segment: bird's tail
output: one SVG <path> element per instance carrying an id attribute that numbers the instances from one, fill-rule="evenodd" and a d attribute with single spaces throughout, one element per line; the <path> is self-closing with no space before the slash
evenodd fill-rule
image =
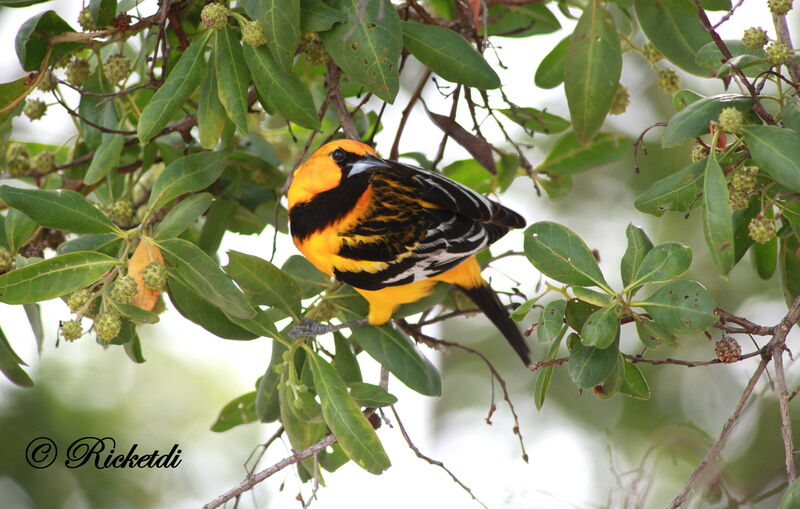
<path id="1" fill-rule="evenodd" d="M 486 283 L 470 288 L 466 288 L 456 284 L 456 286 L 472 300 L 500 331 L 527 367 L 531 365 L 530 350 L 526 343 L 515 322 L 510 318 L 508 310 L 501 303 L 497 295 Z"/>

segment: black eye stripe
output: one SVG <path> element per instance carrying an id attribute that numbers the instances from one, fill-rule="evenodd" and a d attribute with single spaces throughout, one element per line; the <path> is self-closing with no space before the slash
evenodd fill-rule
<path id="1" fill-rule="evenodd" d="M 340 149 L 336 149 L 335 151 L 331 153 L 331 157 L 333 161 L 338 163 L 343 162 L 346 158 L 346 153 L 344 150 Z"/>

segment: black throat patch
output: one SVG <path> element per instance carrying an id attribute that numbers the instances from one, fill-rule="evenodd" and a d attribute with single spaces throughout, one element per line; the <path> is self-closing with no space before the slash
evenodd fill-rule
<path id="1" fill-rule="evenodd" d="M 336 187 L 318 194 L 309 201 L 297 204 L 289 212 L 290 227 L 292 236 L 302 241 L 311 235 L 326 228 L 345 217 L 355 206 L 362 195 L 368 188 L 371 177 L 370 171 L 349 177 L 343 177 L 343 181 Z"/>

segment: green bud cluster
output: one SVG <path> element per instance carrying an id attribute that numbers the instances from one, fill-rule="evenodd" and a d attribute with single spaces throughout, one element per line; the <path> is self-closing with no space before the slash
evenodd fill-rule
<path id="1" fill-rule="evenodd" d="M 60 324 L 60 333 L 62 338 L 67 341 L 73 341 L 79 339 L 82 334 L 82 328 L 81 324 L 79 320 L 68 320 L 70 321 L 65 321 Z"/>
<path id="2" fill-rule="evenodd" d="M 49 150 L 45 150 L 33 157 L 31 161 L 31 166 L 33 170 L 42 173 L 48 173 L 54 170 L 55 166 L 55 154 Z"/>
<path id="3" fill-rule="evenodd" d="M 109 341 L 117 337 L 121 329 L 121 318 L 116 312 L 104 311 L 95 318 L 93 327 L 98 337 L 105 341 Z"/>
<path id="4" fill-rule="evenodd" d="M 627 89 L 623 84 L 619 83 L 617 88 L 610 108 L 609 113 L 613 115 L 620 115 L 625 113 L 630 102 L 630 95 Z"/>
<path id="5" fill-rule="evenodd" d="M 780 42 L 776 41 L 769 44 L 765 49 L 767 62 L 772 66 L 779 66 L 787 63 L 791 57 L 791 52 L 787 46 Z"/>
<path id="6" fill-rule="evenodd" d="M 735 108 L 731 107 L 727 107 L 722 109 L 719 115 L 718 120 L 719 127 L 723 132 L 731 134 L 736 134 L 740 133 L 742 128 L 743 116 L 741 112 Z"/>
<path id="7" fill-rule="evenodd" d="M 90 67 L 87 60 L 79 58 L 72 59 L 67 67 L 66 74 L 67 81 L 71 84 L 77 87 L 81 86 L 88 78 L 90 74 Z"/>
<path id="8" fill-rule="evenodd" d="M 228 16 L 228 9 L 223 5 L 216 2 L 207 4 L 201 11 L 201 23 L 207 28 L 211 30 L 217 30 L 222 28 L 226 25 Z"/>
<path id="9" fill-rule="evenodd" d="M 680 78 L 674 70 L 668 69 L 659 70 L 657 82 L 658 88 L 664 93 L 668 95 L 672 95 L 680 89 Z"/>
<path id="10" fill-rule="evenodd" d="M 122 303 L 129 303 L 138 292 L 138 286 L 135 280 L 129 276 L 118 277 L 114 283 L 109 295 L 112 300 Z"/>
<path id="11" fill-rule="evenodd" d="M 644 44 L 642 53 L 646 60 L 652 64 L 654 64 L 663 59 L 663 55 L 660 52 L 650 41 Z"/>
<path id="12" fill-rule="evenodd" d="M 779 16 L 783 16 L 787 14 L 792 8 L 793 0 L 768 0 L 767 4 L 772 14 Z"/>
<path id="13" fill-rule="evenodd" d="M 36 99 L 31 99 L 25 102 L 23 109 L 23 113 L 31 120 L 37 120 L 41 118 L 45 115 L 47 109 L 47 105 L 44 101 Z"/>
<path id="14" fill-rule="evenodd" d="M 103 71 L 106 77 L 110 82 L 115 84 L 120 82 L 127 78 L 131 70 L 131 65 L 129 59 L 122 55 L 116 54 L 108 57 L 104 63 L 103 67 Z"/>
<path id="15" fill-rule="evenodd" d="M 753 241 L 760 244 L 765 244 L 774 238 L 776 233 L 775 223 L 773 219 L 764 216 L 760 214 L 751 220 L 748 226 L 748 232 Z"/>
<path id="16" fill-rule="evenodd" d="M 768 36 L 765 30 L 759 27 L 752 27 L 745 30 L 742 40 L 744 45 L 747 49 L 756 51 L 762 49 L 769 41 Z"/>
<path id="17" fill-rule="evenodd" d="M 85 306 L 85 305 L 89 300 L 91 298 L 92 292 L 89 288 L 84 288 L 71 293 L 67 300 L 67 304 L 71 312 L 75 313 Z"/>
<path id="18" fill-rule="evenodd" d="M 152 262 L 146 266 L 142 274 L 144 285 L 151 290 L 162 290 L 166 287 L 167 272 L 166 268 L 162 263 L 156 262 Z"/>
<path id="19" fill-rule="evenodd" d="M 247 21 L 242 28 L 242 41 L 251 46 L 255 47 L 267 44 L 267 41 L 263 31 L 264 27 L 260 21 Z"/>
<path id="20" fill-rule="evenodd" d="M 81 10 L 79 14 L 78 22 L 81 27 L 85 32 L 98 30 L 97 27 L 93 19 L 89 8 L 88 7 Z"/>
<path id="21" fill-rule="evenodd" d="M 14 262 L 12 253 L 8 249 L 4 247 L 0 246 L 0 274 L 5 273 L 13 269 L 13 264 Z"/>
<path id="22" fill-rule="evenodd" d="M 120 226 L 126 226 L 130 225 L 134 214 L 134 210 L 132 202 L 128 200 L 117 200 L 111 206 L 109 215 L 112 220 L 113 221 Z"/>
<path id="23" fill-rule="evenodd" d="M 330 60 L 330 56 L 325 49 L 317 33 L 313 32 L 306 32 L 302 34 L 300 42 L 303 48 L 303 57 L 310 65 L 321 65 L 325 64 Z"/>
<path id="24" fill-rule="evenodd" d="M 692 162 L 697 162 L 707 158 L 709 156 L 710 152 L 709 148 L 700 143 L 695 142 L 693 145 L 691 154 L 691 158 Z"/>

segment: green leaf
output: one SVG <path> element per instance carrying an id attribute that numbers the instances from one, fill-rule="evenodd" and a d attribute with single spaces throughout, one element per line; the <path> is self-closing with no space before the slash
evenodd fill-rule
<path id="1" fill-rule="evenodd" d="M 124 240 L 115 234 L 89 234 L 69 240 L 59 245 L 57 249 L 57 254 L 65 254 L 78 251 L 95 251 L 112 256 L 116 256 Z"/>
<path id="2" fill-rule="evenodd" d="M 327 434 L 327 430 L 324 423 L 310 423 L 304 422 L 297 418 L 294 411 L 294 394 L 286 387 L 287 377 L 284 371 L 278 387 L 280 414 L 280 419 L 289 438 L 292 448 L 299 450 L 306 448 L 317 442 Z M 310 479 L 314 471 L 314 462 L 313 458 L 308 458 L 300 462 L 302 468 L 298 472 L 301 478 Z"/>
<path id="3" fill-rule="evenodd" d="M 333 366 L 345 382 L 350 383 L 360 382 L 363 380 L 361 370 L 355 355 L 351 350 L 349 341 L 342 335 L 338 332 L 334 332 L 335 350 L 335 357 L 333 361 Z"/>
<path id="4" fill-rule="evenodd" d="M 778 262 L 778 242 L 777 237 L 773 237 L 771 240 L 764 244 L 754 243 L 752 252 L 756 270 L 760 278 L 766 280 L 770 279 L 775 272 Z M 774 213 L 772 207 L 766 207 L 765 216 L 770 219 L 774 219 Z"/>
<path id="5" fill-rule="evenodd" d="M 515 107 L 508 109 L 499 109 L 500 112 L 513 121 L 522 126 L 528 131 L 545 133 L 546 134 L 554 134 L 562 132 L 571 126 L 570 122 L 558 116 L 533 108 L 525 108 Z"/>
<path id="6" fill-rule="evenodd" d="M 158 323 L 159 319 L 158 315 L 134 305 L 116 302 L 111 303 L 118 310 L 121 315 L 126 317 L 136 324 L 153 324 Z"/>
<path id="7" fill-rule="evenodd" d="M 731 10 L 731 0 L 701 0 L 701 4 L 704 9 L 714 11 Z"/>
<path id="8" fill-rule="evenodd" d="M 703 223 L 706 242 L 716 265 L 723 276 L 727 275 L 735 264 L 734 231 L 727 181 L 715 156 L 708 157 L 704 182 L 703 200 L 704 204 Z"/>
<path id="9" fill-rule="evenodd" d="M 24 7 L 41 3 L 45 2 L 50 0 L 0 0 L 0 6 L 8 7 L 13 8 L 17 8 Z"/>
<path id="10" fill-rule="evenodd" d="M 211 427 L 211 431 L 216 432 L 223 432 L 243 424 L 247 424 L 258 420 L 255 411 L 255 405 L 256 391 L 253 391 L 236 398 L 225 405 L 221 411 L 216 421 Z"/>
<path id="11" fill-rule="evenodd" d="M 348 384 L 350 391 L 350 395 L 356 402 L 361 407 L 375 408 L 393 405 L 398 401 L 396 397 L 381 387 L 373 384 L 358 382 Z"/>
<path id="12" fill-rule="evenodd" d="M 9 106 L 12 102 L 24 94 L 26 88 L 25 84 L 27 80 L 27 75 L 23 77 L 11 82 L 0 84 L 0 103 L 5 107 Z M 21 101 L 16 107 L 10 109 L 4 113 L 0 113 L 0 124 L 3 124 L 10 135 L 11 125 L 5 123 L 11 118 L 19 114 L 22 110 L 24 101 Z M 0 143 L 0 146 L 7 145 L 7 141 L 4 143 Z M 3 149 L 1 152 L 6 152 Z"/>
<path id="13" fill-rule="evenodd" d="M 800 481 L 794 481 L 786 490 L 783 495 L 778 509 L 795 509 L 800 506 Z"/>
<path id="14" fill-rule="evenodd" d="M 653 243 L 642 228 L 633 225 L 630 222 L 626 229 L 627 247 L 625 252 L 621 261 L 620 271 L 623 284 L 626 288 L 628 286 L 639 269 L 643 260 L 653 247 Z"/>
<path id="15" fill-rule="evenodd" d="M 216 147 L 222 134 L 227 121 L 227 114 L 219 98 L 219 94 L 216 75 L 213 67 L 210 67 L 203 80 L 200 86 L 198 102 L 197 115 L 198 133 L 200 144 L 205 149 L 210 150 Z M 213 53 L 209 58 L 209 62 L 214 62 Z"/>
<path id="16" fill-rule="evenodd" d="M 755 195 L 750 200 L 748 208 L 742 211 L 737 211 L 733 213 L 733 220 L 735 225 L 734 230 L 734 242 L 735 260 L 737 264 L 753 244 L 753 240 L 749 235 L 749 224 L 751 219 L 761 212 L 761 200 L 759 196 Z M 788 217 L 786 214 L 784 217 Z"/>
<path id="17" fill-rule="evenodd" d="M 556 280 L 566 284 L 578 286 L 598 286 L 604 289 L 608 286 L 594 256 L 580 237 L 567 228 L 559 224 L 551 222 L 538 222 L 527 228 L 524 233 L 524 251 L 529 260 L 542 273 Z"/>
<path id="18" fill-rule="evenodd" d="M 564 75 L 565 93 L 576 137 L 582 143 L 586 144 L 592 141 L 602 126 L 611 105 L 618 86 L 622 65 L 622 60 L 619 36 L 613 20 L 609 13 L 604 9 L 600 0 L 591 0 L 584 10 L 572 35 L 566 57 L 571 65 L 565 66 Z"/>
<path id="19" fill-rule="evenodd" d="M 636 399 L 649 400 L 651 393 L 648 385 L 644 377 L 638 367 L 628 361 L 624 361 L 624 369 L 622 386 L 620 387 L 619 392 L 625 395 Z"/>
<path id="20" fill-rule="evenodd" d="M 309 353 L 307 357 L 313 372 L 316 391 L 321 401 L 324 419 L 344 451 L 354 462 L 369 472 L 375 474 L 379 474 L 388 468 L 391 464 L 375 431 L 348 393 L 346 385 L 332 366 L 313 353 Z"/>
<path id="21" fill-rule="evenodd" d="M 800 134 L 792 130 L 773 126 L 753 125 L 743 127 L 743 137 L 750 151 L 750 155 L 759 167 L 781 185 L 794 192 L 800 192 Z"/>
<path id="22" fill-rule="evenodd" d="M 780 239 L 779 245 L 780 249 L 780 259 L 779 257 L 782 287 L 787 305 L 791 305 L 800 293 L 800 243 L 796 234 L 792 234 Z"/>
<path id="23" fill-rule="evenodd" d="M 301 314 L 300 293 L 298 287 L 293 279 L 265 259 L 235 251 L 228 251 L 229 264 L 224 268 L 228 275 L 232 277 L 256 305 L 263 305 L 280 308 L 291 314 L 294 319 L 299 320 Z"/>
<path id="24" fill-rule="evenodd" d="M 302 256 L 298 255 L 292 255 L 287 260 L 282 267 L 281 270 L 290 276 L 294 281 L 299 289 L 301 298 L 306 299 L 314 296 L 331 287 L 331 278 L 321 272 Z"/>
<path id="25" fill-rule="evenodd" d="M 435 367 L 427 360 L 406 335 L 399 331 L 389 324 L 378 326 L 361 326 L 353 329 L 351 339 L 358 343 L 368 354 L 393 374 L 408 387 L 415 391 L 428 396 L 441 396 L 441 377 Z"/>
<path id="26" fill-rule="evenodd" d="M 634 205 L 639 211 L 662 217 L 665 211 L 687 212 L 700 203 L 698 197 L 703 191 L 703 180 L 705 173 L 706 161 L 702 160 L 694 163 L 671 175 L 654 183 L 651 187 L 635 199 Z"/>
<path id="27" fill-rule="evenodd" d="M 323 32 L 328 30 L 337 23 L 346 21 L 347 17 L 340 11 L 328 5 L 323 0 L 300 0 L 301 10 L 301 30 L 304 32 Z"/>
<path id="28" fill-rule="evenodd" d="M 132 338 L 122 345 L 126 354 L 133 362 L 138 364 L 143 363 L 147 360 L 143 356 L 140 339 L 139 339 L 138 334 L 134 333 Z"/>
<path id="29" fill-rule="evenodd" d="M 613 297 L 607 293 L 598 292 L 590 289 L 578 286 L 576 286 L 571 288 L 575 296 L 575 297 L 584 302 L 600 307 L 607 307 L 612 305 L 614 301 Z"/>
<path id="30" fill-rule="evenodd" d="M 634 0 L 636 14 L 643 32 L 652 43 L 666 58 L 679 67 L 688 72 L 700 76 L 709 77 L 713 74 L 695 62 L 695 57 L 698 50 L 712 40 L 697 18 L 697 13 L 692 2 L 684 0 L 655 1 L 651 0 Z"/>
<path id="31" fill-rule="evenodd" d="M 688 270 L 692 260 L 692 253 L 690 248 L 682 244 L 671 242 L 656 246 L 649 251 L 642 261 L 631 282 L 625 288 L 635 289 L 645 284 L 667 282 L 679 276 Z"/>
<path id="32" fill-rule="evenodd" d="M 19 356 L 15 353 L 2 330 L 0 328 L 0 370 L 11 382 L 20 387 L 32 387 L 34 384 L 30 377 L 19 365 L 26 365 Z"/>
<path id="33" fill-rule="evenodd" d="M 456 32 L 445 27 L 414 22 L 402 21 L 403 40 L 406 47 L 419 61 L 446 80 L 481 89 L 495 89 L 501 85 L 500 79 L 481 54 L 460 35 Z"/>
<path id="34" fill-rule="evenodd" d="M 15 40 L 15 49 L 23 70 L 30 72 L 38 70 L 42 64 L 48 48 L 48 37 L 69 32 L 76 31 L 53 10 L 48 10 L 29 18 L 18 30 Z M 50 55 L 50 62 L 56 62 L 63 56 L 82 46 L 78 43 L 71 42 L 69 43 L 59 43 L 54 46 Z"/>
<path id="35" fill-rule="evenodd" d="M 510 315 L 511 319 L 517 322 L 523 321 L 527 316 L 540 297 L 535 297 L 527 300 L 516 308 Z"/>
<path id="36" fill-rule="evenodd" d="M 16 253 L 19 248 L 26 243 L 37 228 L 36 222 L 20 211 L 15 209 L 10 209 L 7 214 L 4 221 L 6 240 L 9 251 Z"/>
<path id="37" fill-rule="evenodd" d="M 682 89 L 677 92 L 673 94 L 672 99 L 673 106 L 676 111 L 680 111 L 684 109 L 689 105 L 705 97 L 691 90 L 686 89 Z"/>
<path id="38" fill-rule="evenodd" d="M 247 114 L 247 89 L 250 79 L 239 40 L 234 35 L 230 27 L 226 26 L 215 32 L 214 57 L 214 65 L 218 88 L 219 98 L 229 117 L 242 133 L 248 133 Z"/>
<path id="39" fill-rule="evenodd" d="M 382 100 L 393 103 L 399 88 L 399 75 L 398 62 L 403 46 L 402 36 L 399 17 L 393 5 L 387 0 L 364 2 L 360 0 L 338 0 L 332 5 L 345 14 L 349 21 L 335 25 L 332 29 L 320 34 L 324 46 L 336 64 L 351 78 L 360 83 Z"/>
<path id="40" fill-rule="evenodd" d="M 125 138 L 122 134 L 108 133 L 102 133 L 100 144 L 91 160 L 89 167 L 83 179 L 85 185 L 90 185 L 95 184 L 104 178 L 113 170 L 118 166 L 124 146 Z"/>
<path id="41" fill-rule="evenodd" d="M 212 31 L 208 31 L 202 36 L 195 39 L 183 53 L 162 84 L 157 90 L 142 111 L 137 127 L 138 137 L 142 143 L 148 142 L 162 130 L 179 110 L 201 83 L 207 72 L 207 65 L 203 54 Z"/>
<path id="42" fill-rule="evenodd" d="M 99 253 L 91 252 L 76 252 L 57 256 L 10 271 L 0 276 L 0 302 L 11 304 L 22 304 L 38 302 L 51 299 L 85 287 L 93 283 L 114 266 L 121 264 L 119 260 Z"/>
<path id="43" fill-rule="evenodd" d="M 781 120 L 783 127 L 791 129 L 800 134 L 800 100 L 794 97 L 787 97 L 785 100 L 785 104 L 782 111 Z"/>
<path id="44" fill-rule="evenodd" d="M 552 375 L 555 368 L 555 365 L 548 365 L 537 370 L 534 386 L 534 400 L 537 410 L 541 410 L 543 405 L 552 379 Z M 563 335 L 558 334 L 549 349 L 545 361 L 554 360 L 557 356 L 562 340 Z"/>
<path id="45" fill-rule="evenodd" d="M 91 0 L 89 6 L 89 12 L 96 25 L 100 27 L 104 27 L 112 24 L 114 19 L 116 16 L 117 0 Z"/>
<path id="46" fill-rule="evenodd" d="M 199 193 L 179 202 L 157 225 L 154 234 L 154 238 L 159 239 L 164 239 L 178 237 L 202 215 L 211 205 L 213 198 L 210 193 Z"/>
<path id="47" fill-rule="evenodd" d="M 268 51 L 264 46 L 254 47 L 246 45 L 244 49 L 244 56 L 255 86 L 260 96 L 264 98 L 272 108 L 287 119 L 309 129 L 315 129 L 319 127 L 320 123 L 312 96 L 303 82 L 296 75 L 283 71 L 275 62 Z"/>
<path id="48" fill-rule="evenodd" d="M 554 88 L 560 85 L 564 80 L 564 73 L 566 57 L 570 44 L 571 37 L 569 36 L 561 40 L 544 58 L 539 65 L 536 71 L 534 81 L 537 87 L 548 89 Z"/>
<path id="49" fill-rule="evenodd" d="M 272 318 L 278 311 L 279 319 L 284 318 L 286 315 L 281 311 L 274 310 L 269 314 L 259 308 L 255 308 L 255 315 L 251 318 L 240 318 L 229 315 L 225 315 L 235 324 L 260 337 L 270 337 L 274 339 L 280 338 L 288 342 L 288 340 L 277 331 Z"/>
<path id="50" fill-rule="evenodd" d="M 527 5 L 493 5 L 489 7 L 486 30 L 487 35 L 517 38 L 540 34 L 552 33 L 561 28 L 559 21 L 551 11 L 543 4 L 531 4 Z"/>
<path id="51" fill-rule="evenodd" d="M 109 219 L 78 192 L 70 190 L 55 190 L 21 189 L 5 185 L 0 187 L 0 197 L 7 205 L 24 213 L 41 226 L 79 234 L 96 233 L 121 232 Z"/>
<path id="52" fill-rule="evenodd" d="M 548 343 L 556 338 L 564 326 L 564 319 L 567 302 L 561 298 L 550 302 L 545 306 L 541 314 L 536 330 L 538 342 Z"/>
<path id="53" fill-rule="evenodd" d="M 269 50 L 275 60 L 286 73 L 290 73 L 300 38 L 301 32 L 301 4 L 296 0 L 259 0 L 260 8 L 260 18 L 264 25 L 264 32 Z"/>
<path id="54" fill-rule="evenodd" d="M 612 345 L 604 349 L 586 346 L 579 342 L 574 342 L 567 366 L 569 375 L 580 388 L 590 388 L 600 384 L 613 374 L 619 361 L 619 354 L 618 341 L 614 341 Z"/>
<path id="55" fill-rule="evenodd" d="M 535 171 L 546 172 L 551 175 L 566 176 L 596 168 L 602 165 L 616 160 L 631 153 L 631 140 L 624 135 L 600 133 L 589 144 L 581 144 L 574 132 L 568 132 L 558 139 L 543 162 L 537 167 Z"/>
<path id="56" fill-rule="evenodd" d="M 675 336 L 666 331 L 658 325 L 653 320 L 641 315 L 635 314 L 634 318 L 636 322 L 637 333 L 642 343 L 649 348 L 655 348 L 663 344 L 671 346 L 677 346 L 677 342 Z"/>
<path id="57" fill-rule="evenodd" d="M 729 94 L 723 94 L 700 99 L 690 104 L 673 116 L 664 130 L 662 136 L 662 147 L 672 147 L 709 132 L 709 121 L 717 120 L 722 109 L 732 107 L 746 113 L 753 105 L 752 97 Z"/>
<path id="58" fill-rule="evenodd" d="M 277 340 L 273 340 L 270 362 L 265 373 L 258 381 L 255 403 L 256 414 L 262 422 L 274 422 L 279 418 L 280 414 L 278 387 L 280 380 L 280 375 L 275 368 L 284 363 L 282 358 L 283 352 L 287 351 L 287 348 Z"/>
<path id="59" fill-rule="evenodd" d="M 577 298 L 567 300 L 567 304 L 565 310 L 565 321 L 573 330 L 580 332 L 588 319 L 593 313 L 600 309 L 600 307 Z"/>
<path id="60" fill-rule="evenodd" d="M 618 311 L 616 305 L 601 308 L 590 315 L 584 324 L 581 330 L 581 338 L 584 345 L 604 349 L 613 344 L 619 333 L 620 329 Z"/>
<path id="61" fill-rule="evenodd" d="M 246 297 L 222 270 L 217 263 L 196 246 L 183 239 L 165 239 L 157 242 L 168 262 L 170 271 L 174 271 L 190 288 L 229 315 L 239 318 L 252 318 L 255 314 Z"/>
<path id="62" fill-rule="evenodd" d="M 41 313 L 41 306 L 37 303 L 33 304 L 23 304 L 24 309 L 33 334 L 36 340 L 38 353 L 41 355 L 44 341 L 44 332 Z"/>
<path id="63" fill-rule="evenodd" d="M 648 312 L 657 325 L 672 334 L 679 334 L 704 331 L 719 320 L 714 313 L 715 303 L 713 299 L 704 287 L 695 281 L 685 281 L 679 280 L 668 283 L 652 295 L 644 302 L 637 304 Z"/>
<path id="64" fill-rule="evenodd" d="M 220 197 L 215 200 L 207 213 L 205 222 L 203 223 L 198 244 L 201 249 L 211 256 L 215 254 L 219 248 L 222 239 L 229 226 L 238 206 L 234 201 L 229 199 Z"/>
<path id="65" fill-rule="evenodd" d="M 744 56 L 751 57 L 760 64 L 744 67 L 740 67 L 748 77 L 755 77 L 769 69 L 769 65 L 763 62 L 765 57 L 764 50 L 751 50 L 745 47 L 742 40 L 725 40 L 724 42 L 734 58 Z M 711 41 L 706 44 L 698 50 L 695 60 L 697 64 L 709 70 L 715 72 L 720 68 L 720 64 L 726 61 L 715 42 Z"/>
<path id="66" fill-rule="evenodd" d="M 181 157 L 169 164 L 159 176 L 152 188 L 148 205 L 148 210 L 153 211 L 165 205 L 175 198 L 183 194 L 204 190 L 218 179 L 225 167 L 226 154 L 221 152 L 200 152 Z"/>
<path id="67" fill-rule="evenodd" d="M 239 340 L 250 340 L 255 339 L 261 335 L 253 333 L 235 323 L 230 319 L 217 307 L 196 293 L 178 277 L 170 276 L 168 280 L 169 296 L 172 303 L 181 315 L 215 335 L 224 339 Z"/>

